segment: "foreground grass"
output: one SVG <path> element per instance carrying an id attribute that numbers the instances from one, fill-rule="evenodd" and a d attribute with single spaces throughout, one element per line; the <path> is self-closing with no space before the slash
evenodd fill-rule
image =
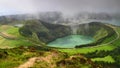
<path id="1" fill-rule="evenodd" d="M 1 50 L 0 48 L 0 56 L 1 54 L 0 59 L 0 68 L 13 68 L 18 66 L 26 61 L 30 58 L 34 56 L 38 56 L 40 54 L 37 52 L 32 52 L 28 49 L 23 48 L 19 47 L 21 48 L 7 49 L 9 50 L 5 49 L 7 50 Z"/>
<path id="2" fill-rule="evenodd" d="M 77 55 L 69 56 L 65 53 L 60 52 L 56 50 L 50 49 L 50 48 L 35 46 L 37 47 L 31 46 L 26 48 L 26 47 L 21 46 L 21 47 L 14 48 L 12 49 L 13 48 L 9 49 L 0 49 L 0 68 L 18 68 L 22 66 L 22 68 L 24 68 L 23 66 L 23 65 L 27 66 L 25 68 L 93 68 L 94 65 L 95 67 L 95 68 L 99 67 L 99 65 L 95 65 L 92 61 L 91 63 L 91 60 L 87 61 L 89 60 L 85 57 L 81 55 Z M 28 60 L 32 58 L 37 58 L 33 61 L 29 61 L 31 60 Z M 31 67 L 28 66 L 30 66 L 29 63 L 26 62 L 31 62 L 30 65 L 31 63 Z M 85 61 L 82 61 L 83 60 Z"/>

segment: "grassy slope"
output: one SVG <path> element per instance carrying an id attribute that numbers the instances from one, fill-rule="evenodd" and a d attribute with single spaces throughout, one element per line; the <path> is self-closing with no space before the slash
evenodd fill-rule
<path id="1" fill-rule="evenodd" d="M 16 48 L 12 49 L 0 50 L 0 54 L 3 56 L 1 60 L 0 58 L 0 62 L 3 62 L 1 63 L 0 63 L 0 67 L 3 68 L 13 68 L 21 64 L 26 61 L 27 61 L 28 58 L 35 56 L 37 56 L 37 53 L 33 52 L 31 52 L 27 49 Z M 8 55 L 6 56 L 5 57 L 4 51 L 6 51 Z M 3 52 L 3 53 L 2 54 L 2 52 Z M 9 61 L 8 62 L 8 60 L 9 60 Z"/>
<path id="2" fill-rule="evenodd" d="M 104 28 L 102 28 L 98 31 L 97 31 L 95 36 L 94 37 L 94 38 L 96 41 L 108 35 L 107 29 L 106 31 Z"/>
<path id="3" fill-rule="evenodd" d="M 72 54 L 76 54 L 76 53 L 84 53 L 85 54 L 96 51 L 96 50 L 105 50 L 106 52 L 107 50 L 113 50 L 116 47 L 112 46 L 112 44 L 108 44 L 107 47 L 106 44 L 101 44 L 102 45 L 94 46 L 94 47 L 84 47 L 84 48 L 77 48 L 77 49 L 58 49 L 63 52 L 72 53 Z M 106 32 L 105 31 L 103 31 L 103 29 L 100 30 L 100 32 L 95 36 L 95 39 L 98 39 L 101 38 L 105 36 Z M 116 38 L 116 37 L 114 37 L 113 36 L 107 39 L 107 42 L 110 41 Z M 98 34 L 100 37 L 97 36 Z M 103 34 L 103 32 L 105 33 Z M 108 39 L 110 39 L 110 40 L 108 40 Z M 113 38 L 111 39 L 111 38 Z"/>
<path id="4" fill-rule="evenodd" d="M 65 52 L 71 55 L 79 53 L 83 54 L 92 53 L 90 52 L 95 52 L 96 50 L 100 51 L 105 50 L 105 51 L 109 51 L 114 49 L 114 46 L 109 45 L 105 46 L 104 45 L 102 46 L 103 45 L 96 47 L 88 47 L 75 49 L 58 49 L 59 51 L 64 52 Z"/>
<path id="5" fill-rule="evenodd" d="M 0 32 L 4 32 L 3 31 L 7 33 L 8 34 L 16 36 L 16 37 L 20 39 L 18 40 L 12 40 L 4 38 L 1 36 L 0 37 L 0 47 L 2 48 L 5 47 L 3 48 L 9 47 L 7 48 L 12 47 L 14 47 L 23 45 L 24 47 L 24 45 L 27 46 L 31 45 L 32 43 L 29 42 L 23 39 L 26 39 L 20 35 L 19 36 L 18 28 L 16 27 L 10 26 L 4 25 L 6 26 L 0 26 Z M 104 44 L 93 47 L 89 47 L 74 49 L 58 49 L 59 51 L 69 53 L 67 54 L 71 55 L 79 53 L 87 54 L 88 53 L 95 52 L 96 50 L 101 51 L 102 50 L 106 51 L 110 51 L 114 49 L 120 44 L 119 39 L 120 41 L 120 38 L 119 38 L 116 40 L 111 44 Z M 99 61 L 112 62 L 110 63 L 114 62 L 114 61 L 111 56 L 107 56 L 102 58 L 97 57 L 99 58 L 94 58 L 91 60 L 95 61 Z M 116 38 L 117 37 L 113 36 L 105 40 L 105 42 L 111 41 L 112 40 Z M 96 35 L 100 35 L 105 36 L 106 34 L 106 32 L 102 29 L 100 30 L 105 32 L 103 33 L 99 33 Z M 116 28 L 113 29 L 120 34 L 120 27 L 116 27 Z M 8 58 L 6 61 L 5 65 L 6 64 L 11 65 L 11 63 L 7 62 L 7 60 L 9 60 Z M 96 38 L 99 38 L 99 36 L 96 36 Z M 1 65 L 4 65 L 4 63 L 2 64 L 1 62 Z M 2 63 L 2 60 L 1 61 Z"/>
<path id="6" fill-rule="evenodd" d="M 114 26 L 110 26 L 111 28 L 114 28 L 115 31 L 116 31 L 116 35 L 114 35 L 106 39 L 105 41 L 103 41 L 103 44 L 92 47 L 78 48 L 78 49 L 58 49 L 59 51 L 68 53 L 69 55 L 77 54 L 77 53 L 83 53 L 84 54 L 95 52 L 97 50 L 97 51 L 102 51 L 103 49 L 104 51 L 111 51 L 116 48 L 116 47 L 120 45 L 120 42 L 119 42 L 120 39 L 119 36 L 118 36 L 120 34 L 120 27 L 114 27 Z M 111 58 L 107 56 L 106 57 L 100 58 L 98 57 L 98 58 L 96 58 L 95 59 L 93 58 L 93 60 L 95 60 L 95 61 L 105 61 L 105 62 L 107 61 L 109 62 L 115 60 L 112 57 Z M 105 42 L 107 42 L 106 44 Z M 117 34 L 117 33 L 119 33 Z M 116 36 L 116 35 L 118 35 Z M 101 34 L 100 34 L 101 35 Z M 112 42 L 111 42 L 112 41 Z M 110 43 L 109 42 L 110 42 Z M 99 58 L 99 59 L 98 58 Z"/>
<path id="7" fill-rule="evenodd" d="M 0 56 L 1 54 L 0 59 L 1 57 L 0 62 L 1 62 L 0 65 L 1 68 L 17 68 L 21 65 L 23 65 L 27 62 L 28 62 L 30 58 L 32 58 L 36 57 L 37 59 L 35 61 L 33 66 L 28 68 L 68 68 L 68 67 L 71 68 L 92 68 L 93 65 L 94 67 L 94 63 L 89 60 L 89 62 L 87 58 L 81 55 L 68 56 L 66 53 L 62 53 L 55 50 L 47 49 L 45 47 L 45 49 L 41 47 L 38 46 L 37 49 L 34 47 L 29 47 L 27 48 L 23 47 L 19 47 L 11 49 L 0 49 Z M 29 66 L 31 65 L 27 64 L 25 65 Z M 84 60 L 86 61 L 81 61 Z M 29 67 L 25 67 L 27 68 Z"/>
<path id="8" fill-rule="evenodd" d="M 4 32 L 9 35 L 14 36 L 17 38 L 14 40 L 5 38 L 1 36 L 0 37 L 0 48 L 12 48 L 18 46 L 25 46 L 23 45 L 28 46 L 32 45 L 33 44 L 20 35 L 18 31 L 19 29 L 20 28 L 8 25 L 1 25 L 0 28 L 0 32 Z"/>

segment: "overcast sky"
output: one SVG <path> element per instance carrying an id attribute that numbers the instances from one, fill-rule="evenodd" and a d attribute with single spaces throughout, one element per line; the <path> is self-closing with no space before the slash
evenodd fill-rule
<path id="1" fill-rule="evenodd" d="M 120 0 L 0 0 L 0 15 L 13 14 L 28 13 L 33 13 L 37 12 L 41 11 L 39 12 L 50 11 L 59 11 L 69 14 L 79 12 L 85 12 L 83 11 L 90 12 L 110 12 L 108 13 L 113 12 L 120 12 Z"/>

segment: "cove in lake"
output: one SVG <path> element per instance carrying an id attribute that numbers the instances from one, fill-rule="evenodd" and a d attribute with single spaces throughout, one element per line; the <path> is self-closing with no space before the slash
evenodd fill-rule
<path id="1" fill-rule="evenodd" d="M 50 42 L 47 46 L 53 47 L 66 48 L 73 48 L 77 45 L 87 44 L 93 42 L 95 40 L 93 38 L 89 36 L 77 35 L 70 35 L 68 36 L 56 39 L 55 41 Z"/>

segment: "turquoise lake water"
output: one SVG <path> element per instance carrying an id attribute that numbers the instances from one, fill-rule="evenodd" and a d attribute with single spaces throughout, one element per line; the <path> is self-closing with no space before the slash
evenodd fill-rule
<path id="1" fill-rule="evenodd" d="M 93 42 L 94 40 L 92 37 L 80 35 L 71 35 L 61 38 L 56 39 L 56 40 L 49 43 L 48 46 L 53 47 L 67 48 L 73 48 L 77 45 L 87 44 Z"/>

